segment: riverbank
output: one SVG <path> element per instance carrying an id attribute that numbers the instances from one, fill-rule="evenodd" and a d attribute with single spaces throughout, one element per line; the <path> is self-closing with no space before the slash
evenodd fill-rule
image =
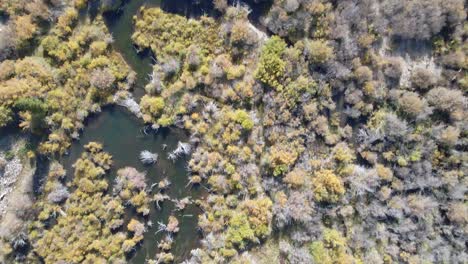
<path id="1" fill-rule="evenodd" d="M 28 245 L 27 240 L 27 236 L 26 223 L 30 221 L 31 212 L 31 208 L 33 204 L 33 179 L 36 169 L 35 162 L 33 162 L 25 155 L 24 151 L 26 147 L 26 139 L 23 137 L 15 138 L 11 136 L 7 137 L 1 139 L 3 144 L 0 144 L 0 237 L 7 241 L 14 243 L 4 243 L 4 241 L 0 241 L 0 262 L 6 263 L 3 257 L 13 250 L 19 252 Z"/>

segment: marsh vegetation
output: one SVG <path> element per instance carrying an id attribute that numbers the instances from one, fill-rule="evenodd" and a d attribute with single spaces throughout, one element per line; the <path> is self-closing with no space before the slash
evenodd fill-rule
<path id="1" fill-rule="evenodd" d="M 184 1 L 98 1 L 76 0 L 30 2 L 7 0 L 0 2 L 0 129 L 23 135 L 23 139 L 0 149 L 0 195 L 20 201 L 15 205 L 4 203 L 11 211 L 0 216 L 0 261 L 34 263 L 374 263 L 464 263 L 467 258 L 467 106 L 467 40 L 466 3 L 460 0 L 398 0 L 330 1 L 326 0 Z M 22 192 L 28 185 L 14 184 L 33 178 L 35 193 Z"/>

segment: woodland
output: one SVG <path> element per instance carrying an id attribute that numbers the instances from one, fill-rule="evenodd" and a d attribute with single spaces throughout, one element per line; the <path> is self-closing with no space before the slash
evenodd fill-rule
<path id="1" fill-rule="evenodd" d="M 124 11 L 133 0 L 0 0 L 0 200 L 7 198 L 5 213 L 0 203 L 0 263 L 128 263 L 143 241 L 152 237 L 146 231 L 155 224 L 165 236 L 157 245 L 157 254 L 146 258 L 145 263 L 246 263 L 387 264 L 466 263 L 468 256 L 468 99 L 468 42 L 467 3 L 462 0 L 309 0 L 189 1 L 191 6 L 202 5 L 211 8 L 193 16 L 165 10 L 164 6 L 141 5 L 132 19 L 131 41 L 136 53 L 153 58 L 148 76 L 136 72 L 114 44 L 115 38 L 106 25 L 105 16 Z M 117 105 L 125 107 L 145 124 L 144 133 L 157 133 L 164 129 L 182 129 L 189 139 L 167 154 L 171 161 L 187 156 L 185 188 L 199 188 L 207 192 L 198 198 L 176 200 L 165 192 L 172 185 L 169 178 L 152 185 L 145 172 L 132 167 L 115 168 L 112 157 L 101 142 L 88 142 L 71 170 L 66 170 L 60 160 L 80 139 L 89 118 Z M 197 232 L 191 235 L 199 241 L 183 259 L 174 253 L 175 241 L 182 219 L 173 213 L 162 223 L 150 223 L 149 212 L 174 201 L 179 212 L 192 203 L 201 211 L 197 217 Z M 37 190 L 21 191 L 22 185 L 13 183 L 29 174 L 33 183 L 42 162 L 49 163 Z M 158 163 L 158 154 L 142 150 L 139 159 L 148 166 Z M 7 138 L 7 130 L 23 140 L 4 148 L 1 139 Z M 136 87 L 138 77 L 145 80 L 144 87 Z M 141 98 L 133 92 L 143 90 Z"/>

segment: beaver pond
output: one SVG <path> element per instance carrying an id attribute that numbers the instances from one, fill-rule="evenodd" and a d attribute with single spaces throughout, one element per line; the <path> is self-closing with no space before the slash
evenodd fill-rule
<path id="1" fill-rule="evenodd" d="M 79 140 L 73 143 L 67 155 L 62 158 L 61 162 L 67 171 L 69 179 L 73 173 L 73 165 L 84 150 L 86 144 L 93 141 L 103 143 L 105 151 L 111 154 L 113 158 L 113 165 L 108 174 L 108 180 L 113 183 L 117 170 L 124 167 L 129 166 L 145 172 L 148 186 L 155 184 L 164 179 L 169 179 L 171 186 L 166 192 L 171 199 L 181 199 L 187 197 L 194 199 L 201 198 L 204 191 L 203 187 L 195 186 L 188 186 L 188 174 L 186 167 L 189 156 L 183 156 L 174 161 L 168 159 L 168 153 L 177 147 L 178 142 L 188 142 L 188 135 L 181 129 L 176 128 L 153 130 L 145 126 L 142 121 L 121 106 L 112 106 L 103 108 L 101 113 L 95 115 L 88 120 L 84 131 Z M 142 6 L 151 7 L 158 6 L 169 12 L 182 14 L 192 17 L 197 17 L 201 15 L 216 15 L 211 1 L 171 1 L 149 0 L 133 0 L 124 2 L 120 8 L 113 12 L 109 12 L 104 15 L 105 22 L 114 39 L 113 46 L 122 55 L 129 66 L 138 74 L 134 87 L 133 96 L 138 100 L 145 94 L 144 87 L 148 81 L 148 77 L 151 72 L 155 57 L 149 50 L 138 52 L 131 39 L 133 32 L 133 19 Z M 151 223 L 140 246 L 129 257 L 130 263 L 144 263 L 146 259 L 154 257 L 157 251 L 157 244 L 164 236 L 163 232 L 158 233 L 158 222 L 166 223 L 171 214 L 178 218 L 180 230 L 174 238 L 172 251 L 176 261 L 180 261 L 188 257 L 190 253 L 199 243 L 199 235 L 197 229 L 197 219 L 200 209 L 195 205 L 191 204 L 184 210 L 180 212 L 174 212 L 174 203 L 170 201 L 162 202 L 161 208 L 152 205 L 150 214 L 143 218 L 134 211 L 129 209 L 126 215 L 126 219 L 136 218 L 147 223 Z M 158 154 L 158 161 L 152 165 L 144 165 L 139 159 L 139 153 L 144 150 Z M 267 8 L 258 4 L 252 13 L 253 20 L 257 20 L 261 11 Z M 155 194 L 158 188 L 154 188 L 151 194 Z M 88 9 L 89 14 L 93 11 Z"/>
<path id="2" fill-rule="evenodd" d="M 466 61 L 466 0 L 371 0 L 367 1 L 287 0 L 0 0 L 0 263 L 128 263 L 133 264 L 192 263 L 466 263 L 468 230 L 467 175 L 468 139 L 468 65 Z"/>
<path id="3" fill-rule="evenodd" d="M 105 151 L 113 155 L 113 165 L 108 174 L 109 180 L 112 183 L 118 169 L 128 166 L 134 167 L 138 170 L 146 172 L 146 180 L 149 187 L 165 178 L 170 179 L 171 185 L 166 192 L 171 199 L 180 199 L 185 197 L 198 198 L 202 192 L 201 188 L 187 186 L 188 181 L 185 166 L 188 157 L 183 156 L 174 161 L 168 160 L 167 153 L 175 149 L 179 141 L 187 140 L 186 136 L 181 129 L 170 129 L 160 130 L 156 133 L 151 130 L 145 131 L 144 124 L 122 107 L 110 107 L 90 119 L 79 141 L 75 142 L 70 149 L 69 154 L 62 159 L 62 163 L 70 176 L 73 171 L 72 165 L 80 156 L 84 149 L 84 145 L 92 141 L 101 142 L 104 146 Z M 180 222 L 180 231 L 174 238 L 173 254 L 179 258 L 185 258 L 198 243 L 197 224 L 197 216 L 199 209 L 194 205 L 190 205 L 182 212 L 174 212 L 174 204 L 170 201 L 161 203 L 161 210 L 152 205 L 150 214 L 143 219 L 135 211 L 127 210 L 126 219 L 138 218 L 147 222 L 151 221 L 152 225 L 145 234 L 145 238 L 135 254 L 131 259 L 131 263 L 143 263 L 146 258 L 154 257 L 157 249 L 157 244 L 163 236 L 163 232 L 156 234 L 159 222 L 166 223 L 169 215 L 174 214 Z M 143 150 L 148 150 L 159 155 L 158 161 L 152 165 L 143 165 L 139 159 L 139 153 Z M 156 194 L 157 188 L 154 188 L 152 194 Z"/>
<path id="4" fill-rule="evenodd" d="M 108 174 L 109 180 L 112 184 L 118 169 L 129 166 L 145 172 L 148 186 L 167 178 L 172 183 L 166 193 L 172 199 L 181 199 L 187 197 L 194 199 L 201 197 L 202 188 L 187 186 L 188 180 L 185 166 L 189 158 L 184 155 L 175 161 L 169 160 L 167 154 L 177 147 L 178 142 L 187 142 L 188 138 L 183 130 L 174 128 L 156 131 L 146 128 L 142 122 L 123 107 L 105 107 L 102 112 L 90 118 L 79 141 L 75 141 L 70 148 L 68 155 L 62 158 L 62 164 L 67 170 L 69 178 L 73 173 L 73 164 L 80 156 L 86 144 L 93 141 L 102 143 L 106 152 L 110 153 L 113 157 L 113 165 Z M 144 263 L 146 259 L 155 257 L 157 249 L 157 244 L 164 236 L 163 232 L 158 233 L 158 222 L 167 223 L 168 218 L 171 214 L 177 217 L 180 229 L 174 240 L 172 251 L 176 261 L 188 257 L 191 249 L 195 248 L 199 242 L 197 230 L 197 216 L 200 210 L 194 205 L 189 205 L 181 212 L 174 212 L 174 203 L 170 201 L 161 203 L 161 208 L 152 207 L 149 215 L 143 218 L 134 211 L 128 210 L 126 219 L 137 218 L 151 224 L 147 229 L 144 240 L 134 253 L 130 257 L 130 263 Z M 174 11 L 179 11 L 183 9 L 173 9 L 178 5 L 164 4 L 157 0 L 148 1 L 142 0 L 134 0 L 124 4 L 117 12 L 107 14 L 105 17 L 107 25 L 114 38 L 114 46 L 122 55 L 131 68 L 138 74 L 134 89 L 134 95 L 138 100 L 144 93 L 144 86 L 147 81 L 147 76 L 151 72 L 153 56 L 148 52 L 137 53 L 130 39 L 133 31 L 133 16 L 137 14 L 140 6 L 165 6 Z M 152 165 L 144 165 L 139 159 L 139 153 L 144 150 L 158 154 L 158 161 Z M 187 7 L 188 1 L 178 7 Z M 152 194 L 156 194 L 157 188 L 153 188 Z"/>

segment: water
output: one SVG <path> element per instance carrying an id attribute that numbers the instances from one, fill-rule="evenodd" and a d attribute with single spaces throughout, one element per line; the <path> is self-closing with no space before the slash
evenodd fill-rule
<path id="1" fill-rule="evenodd" d="M 145 94 L 144 87 L 148 81 L 148 77 L 152 70 L 153 57 L 149 49 L 141 53 L 137 53 L 135 47 L 132 42 L 131 37 L 133 33 L 133 16 L 138 14 L 140 7 L 144 6 L 151 7 L 160 5 L 160 0 L 130 0 L 117 12 L 108 13 L 104 16 L 106 24 L 114 39 L 113 47 L 121 54 L 127 63 L 137 74 L 137 78 L 134 89 L 134 95 L 137 100 Z"/>
<path id="2" fill-rule="evenodd" d="M 108 175 L 108 180 L 112 184 L 118 169 L 128 166 L 134 167 L 140 171 L 145 171 L 148 186 L 165 178 L 169 179 L 172 184 L 165 193 L 172 199 L 181 199 L 188 196 L 194 199 L 201 197 L 203 192 L 199 188 L 187 186 L 188 176 L 185 167 L 189 157 L 180 158 L 175 162 L 168 160 L 167 152 L 175 149 L 179 141 L 187 142 L 188 137 L 182 129 L 162 129 L 156 133 L 150 130 L 145 135 L 143 122 L 132 115 L 122 107 L 106 107 L 102 112 L 88 119 L 85 129 L 79 141 L 73 143 L 67 156 L 63 157 L 61 161 L 67 171 L 67 178 L 72 179 L 74 170 L 72 166 L 84 150 L 84 145 L 92 141 L 101 142 L 104 146 L 104 150 L 113 156 L 113 165 Z M 158 228 L 158 222 L 167 223 L 169 215 L 175 215 L 179 221 L 179 232 L 174 237 L 174 242 L 171 252 L 175 257 L 175 261 L 181 261 L 189 256 L 190 250 L 198 246 L 199 238 L 197 227 L 197 217 L 201 210 L 194 205 L 189 205 L 183 212 L 174 212 L 174 204 L 170 201 L 164 201 L 160 210 L 153 203 L 149 215 L 143 218 L 134 211 L 128 208 L 125 218 L 128 222 L 132 218 L 137 218 L 141 221 L 151 221 L 153 225 L 149 227 L 144 239 L 135 252 L 129 256 L 129 262 L 134 264 L 145 263 L 145 259 L 154 258 L 158 251 L 157 246 L 158 242 L 166 235 L 162 232 L 155 235 Z M 131 40 L 133 32 L 133 16 L 138 14 L 140 7 L 145 6 L 150 7 L 162 5 L 166 8 L 171 8 L 175 5 L 157 0 L 132 0 L 125 3 L 118 12 L 105 14 L 105 20 L 106 24 L 114 39 L 113 47 L 121 54 L 128 64 L 137 74 L 137 78 L 133 94 L 137 100 L 144 95 L 144 87 L 148 81 L 148 76 L 151 72 L 154 55 L 148 49 L 138 54 Z M 140 162 L 138 157 L 141 150 L 148 150 L 159 155 L 158 161 L 155 165 L 145 166 Z M 157 188 L 154 188 L 151 196 L 157 192 Z"/>
<path id="3" fill-rule="evenodd" d="M 212 1 L 168 0 L 130 0 L 125 2 L 123 6 L 116 12 L 109 12 L 104 15 L 106 24 L 114 39 L 113 46 L 124 58 L 127 63 L 137 74 L 137 78 L 134 89 L 134 98 L 139 99 L 145 94 L 144 87 L 148 81 L 149 74 L 151 74 L 154 57 L 150 50 L 144 50 L 138 54 L 132 42 L 131 37 L 133 33 L 133 16 L 139 15 L 139 11 L 142 6 L 149 7 L 159 7 L 168 12 L 182 14 L 193 17 L 207 14 L 210 9 L 213 13 Z"/>
<path id="4" fill-rule="evenodd" d="M 104 150 L 113 156 L 113 165 L 108 175 L 108 180 L 112 184 L 118 169 L 127 166 L 135 167 L 138 171 L 147 171 L 147 182 L 148 186 L 165 178 L 169 179 L 172 184 L 166 192 L 172 199 L 179 199 L 189 196 L 195 199 L 205 195 L 204 189 L 187 187 L 188 177 L 185 167 L 189 157 L 179 158 L 175 163 L 167 159 L 167 152 L 175 149 L 178 142 L 188 140 L 186 133 L 180 129 L 167 129 L 161 130 L 157 133 L 151 132 L 147 135 L 143 132 L 144 128 L 143 122 L 121 107 L 106 107 L 102 112 L 89 119 L 80 140 L 73 143 L 67 156 L 62 158 L 61 162 L 67 170 L 67 179 L 71 178 L 74 172 L 72 165 L 80 156 L 84 149 L 84 145 L 92 141 L 101 142 L 104 146 Z M 197 17 L 205 14 L 213 16 L 219 15 L 213 8 L 211 0 L 128 0 L 117 12 L 107 13 L 104 17 L 106 24 L 114 39 L 113 47 L 121 54 L 128 64 L 137 74 L 133 95 L 138 101 L 144 94 L 144 87 L 148 81 L 148 76 L 152 70 L 152 64 L 155 57 L 148 49 L 138 54 L 131 40 L 133 32 L 133 17 L 138 15 L 141 7 L 160 7 L 165 11 L 184 15 L 188 17 Z M 157 243 L 166 235 L 162 233 L 155 234 L 158 228 L 158 222 L 167 223 L 168 217 L 172 214 L 178 218 L 180 230 L 174 238 L 172 252 L 177 263 L 190 256 L 190 250 L 198 246 L 200 237 L 197 230 L 197 217 L 201 210 L 194 205 L 190 205 L 182 212 L 173 212 L 174 204 L 166 200 L 159 211 L 153 203 L 149 216 L 142 218 L 133 211 L 129 209 L 125 217 L 127 221 L 133 217 L 146 222 L 150 220 L 153 224 L 146 233 L 143 241 L 135 253 L 129 257 L 129 262 L 135 264 L 145 263 L 145 259 L 154 258 L 157 251 Z M 142 150 L 148 150 L 159 154 L 158 162 L 151 166 L 144 166 L 137 157 Z M 255 4 L 250 18 L 257 21 L 265 9 L 264 5 Z M 151 197 L 158 189 L 154 188 Z"/>
<path id="5" fill-rule="evenodd" d="M 133 32 L 133 17 L 139 15 L 139 11 L 142 6 L 149 7 L 159 7 L 167 12 L 175 13 L 191 17 L 198 17 L 202 15 L 218 16 L 221 14 L 213 9 L 212 0 L 127 0 L 124 4 L 117 12 L 109 12 L 104 15 L 105 22 L 114 39 L 113 46 L 124 58 L 127 63 L 137 74 L 137 78 L 134 91 L 134 97 L 139 100 L 144 94 L 144 87 L 148 81 L 149 74 L 151 74 L 154 57 L 150 50 L 145 50 L 139 53 L 137 53 L 131 39 Z M 246 0 L 239 3 L 250 5 L 251 11 L 249 18 L 256 27 L 263 28 L 259 22 L 260 18 L 269 8 L 271 4 L 267 2 L 263 2 L 257 3 L 253 0 Z M 237 3 L 237 0 L 228 0 L 231 5 Z"/>
<path id="6" fill-rule="evenodd" d="M 167 177 L 172 183 L 170 187 L 166 192 L 172 199 L 176 198 L 180 199 L 187 196 L 194 198 L 200 197 L 203 189 L 186 187 L 188 180 L 185 168 L 188 157 L 179 158 L 176 162 L 168 160 L 167 152 L 176 148 L 178 141 L 187 141 L 187 136 L 182 129 L 169 129 L 161 130 L 157 133 L 149 131 L 147 136 L 143 131 L 144 126 L 142 122 L 120 107 L 109 107 L 99 114 L 90 118 L 79 142 L 74 142 L 68 155 L 62 158 L 61 162 L 67 170 L 67 179 L 73 176 L 73 170 L 72 165 L 80 156 L 84 149 L 84 145 L 92 141 L 96 141 L 104 144 L 104 150 L 113 156 L 113 165 L 108 175 L 108 179 L 112 186 L 117 169 L 129 166 L 134 167 L 138 170 L 147 172 L 146 178 L 148 186 Z M 197 231 L 197 216 L 200 210 L 194 205 L 190 205 L 182 212 L 173 212 L 174 207 L 172 201 L 164 201 L 162 205 L 162 210 L 157 210 L 155 203 L 151 208 L 150 216 L 143 218 L 129 209 L 126 218 L 136 217 L 140 220 L 151 220 L 153 225 L 145 235 L 142 245 L 130 259 L 130 263 L 144 263 L 145 258 L 153 258 L 157 250 L 157 244 L 164 234 L 155 235 L 158 222 L 167 223 L 169 215 L 174 214 L 179 220 L 180 231 L 174 238 L 172 253 L 176 256 L 177 260 L 181 260 L 189 256 L 190 250 L 197 246 L 199 238 Z M 154 165 L 145 166 L 139 161 L 138 156 L 141 150 L 148 150 L 159 154 L 158 162 Z M 157 188 L 153 188 L 152 196 L 157 192 Z M 167 149 L 163 149 L 166 143 Z"/>

